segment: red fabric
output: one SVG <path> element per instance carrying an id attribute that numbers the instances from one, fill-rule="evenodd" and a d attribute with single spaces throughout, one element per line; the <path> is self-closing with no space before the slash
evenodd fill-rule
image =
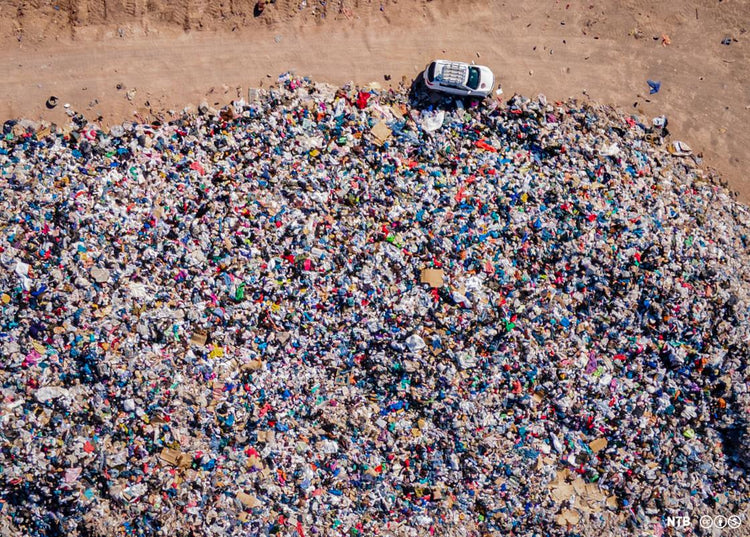
<path id="1" fill-rule="evenodd" d="M 366 92 L 359 92 L 356 104 L 357 106 L 360 110 L 364 109 L 367 105 L 367 103 L 371 96 L 371 94 Z"/>
<path id="2" fill-rule="evenodd" d="M 475 146 L 481 149 L 482 149 L 493 152 L 497 152 L 497 149 L 487 143 L 487 142 L 483 140 L 479 140 L 475 142 Z"/>
<path id="3" fill-rule="evenodd" d="M 197 162 L 193 162 L 190 165 L 190 169 L 198 171 L 201 175 L 205 175 L 205 170 L 201 164 Z"/>

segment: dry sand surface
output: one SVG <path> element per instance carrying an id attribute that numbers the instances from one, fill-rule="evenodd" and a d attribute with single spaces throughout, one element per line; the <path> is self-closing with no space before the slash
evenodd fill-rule
<path id="1" fill-rule="evenodd" d="M 718 170 L 745 201 L 750 201 L 750 179 L 747 175 L 750 141 L 750 2 L 743 0 L 690 0 L 682 2 L 621 1 L 379 0 L 277 0 L 256 17 L 254 0 L 0 0 L 0 96 L 0 116 L 64 121 L 62 105 L 51 111 L 44 104 L 50 95 L 106 125 L 139 115 L 143 119 L 204 101 L 221 105 L 246 94 L 249 87 L 269 87 L 280 73 L 289 70 L 334 84 L 379 82 L 385 87 L 413 79 L 430 59 L 442 57 L 488 64 L 498 77 L 506 94 L 545 95 L 550 99 L 589 99 L 645 116 L 668 115 L 672 136 L 685 141 L 704 156 L 707 165 Z M 661 80 L 661 92 L 650 96 L 646 79 Z"/>

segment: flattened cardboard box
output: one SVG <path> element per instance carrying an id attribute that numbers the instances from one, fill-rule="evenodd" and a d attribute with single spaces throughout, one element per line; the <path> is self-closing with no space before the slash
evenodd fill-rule
<path id="1" fill-rule="evenodd" d="M 169 448 L 164 448 L 160 454 L 159 457 L 162 461 L 170 465 L 182 468 L 189 468 L 191 464 L 191 457 L 188 453 L 183 453 L 177 450 Z"/>
<path id="2" fill-rule="evenodd" d="M 205 346 L 207 339 L 207 333 L 203 331 L 197 331 L 192 334 L 190 341 L 194 344 L 200 346 Z"/>
<path id="3" fill-rule="evenodd" d="M 387 127 L 385 123 L 381 121 L 371 128 L 371 132 L 373 139 L 373 143 L 378 146 L 382 145 L 391 137 L 392 131 Z"/>
<path id="4" fill-rule="evenodd" d="M 423 269 L 421 272 L 420 283 L 428 283 L 431 287 L 436 288 L 442 287 L 444 284 L 444 271 L 441 269 Z"/>
<path id="5" fill-rule="evenodd" d="M 256 497 L 241 491 L 236 494 L 237 499 L 247 508 L 254 508 L 259 507 L 263 504 Z"/>

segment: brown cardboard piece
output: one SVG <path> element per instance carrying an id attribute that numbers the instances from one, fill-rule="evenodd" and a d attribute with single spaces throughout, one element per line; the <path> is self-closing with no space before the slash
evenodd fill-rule
<path id="1" fill-rule="evenodd" d="M 182 468 L 189 468 L 191 464 L 191 459 L 190 455 L 171 448 L 163 448 L 159 456 L 162 461 L 170 465 Z"/>
<path id="2" fill-rule="evenodd" d="M 238 491 L 236 495 L 237 499 L 246 507 L 251 509 L 262 506 L 262 502 L 261 502 L 254 496 L 246 493 L 242 491 Z"/>
<path id="3" fill-rule="evenodd" d="M 110 314 L 112 310 L 112 306 L 107 306 L 104 308 L 100 308 L 94 311 L 94 316 L 99 319 L 106 317 Z"/>
<path id="4" fill-rule="evenodd" d="M 192 335 L 190 341 L 194 344 L 200 346 L 205 346 L 207 339 L 207 333 L 203 331 L 195 331 Z"/>
<path id="5" fill-rule="evenodd" d="M 575 492 L 574 487 L 570 484 L 565 482 L 564 477 L 558 474 L 557 478 L 549 484 L 550 491 L 553 498 L 559 503 L 569 500 Z"/>
<path id="6" fill-rule="evenodd" d="M 163 448 L 163 449 L 159 456 L 160 459 L 168 464 L 176 466 L 180 453 L 179 451 L 168 448 Z"/>
<path id="7" fill-rule="evenodd" d="M 252 360 L 248 362 L 243 364 L 240 368 L 242 371 L 253 371 L 261 369 L 263 366 L 263 364 L 262 360 Z"/>
<path id="8" fill-rule="evenodd" d="M 260 459 L 257 455 L 250 455 L 247 460 L 246 462 L 246 466 L 249 470 L 254 468 L 259 470 L 263 468 L 263 465 Z"/>
<path id="9" fill-rule="evenodd" d="M 420 283 L 428 283 L 431 287 L 436 288 L 442 287 L 444 284 L 444 271 L 441 269 L 423 269 L 421 272 Z"/>
<path id="10" fill-rule="evenodd" d="M 373 143 L 377 146 L 381 146 L 391 137 L 392 131 L 381 121 L 372 127 L 371 131 L 370 131 L 373 137 Z"/>
<path id="11" fill-rule="evenodd" d="M 578 512 L 568 509 L 558 515 L 557 520 L 557 524 L 561 526 L 572 525 L 577 525 L 580 521 L 580 516 Z"/>
<path id="12" fill-rule="evenodd" d="M 45 127 L 36 132 L 36 138 L 38 141 L 43 139 L 51 134 L 51 130 L 50 127 Z"/>
<path id="13" fill-rule="evenodd" d="M 602 504 L 607 501 L 607 497 L 601 491 L 596 484 L 586 482 L 578 476 L 570 482 L 573 477 L 566 468 L 557 473 L 556 478 L 548 484 L 552 499 L 557 503 L 564 503 L 572 500 L 571 506 L 581 512 L 586 513 L 596 512 L 601 509 Z M 572 515 L 568 516 L 564 513 L 559 515 L 557 520 L 560 525 L 573 524 L 578 524 L 573 519 Z"/>
<path id="14" fill-rule="evenodd" d="M 608 444 L 607 439 L 602 437 L 603 438 L 598 438 L 589 443 L 590 448 L 595 454 L 605 448 Z"/>

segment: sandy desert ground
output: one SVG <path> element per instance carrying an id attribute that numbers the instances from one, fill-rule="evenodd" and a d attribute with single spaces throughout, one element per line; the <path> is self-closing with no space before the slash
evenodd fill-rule
<path id="1" fill-rule="evenodd" d="M 704 156 L 706 165 L 718 170 L 745 202 L 750 200 L 750 180 L 746 172 L 750 163 L 750 3 L 745 0 L 623 1 L 379 0 L 277 0 L 256 17 L 254 0 L 0 0 L 0 117 L 64 121 L 63 106 L 48 111 L 44 103 L 50 95 L 106 125 L 139 115 L 143 119 L 204 102 L 221 105 L 246 94 L 249 87 L 269 87 L 280 73 L 290 70 L 335 84 L 379 82 L 383 87 L 411 81 L 432 58 L 443 57 L 486 64 L 496 72 L 506 96 L 516 93 L 533 96 L 543 92 L 551 101 L 571 97 L 608 103 L 648 118 L 666 113 L 673 138 L 684 140 Z M 661 92 L 650 96 L 647 78 L 661 81 Z"/>

